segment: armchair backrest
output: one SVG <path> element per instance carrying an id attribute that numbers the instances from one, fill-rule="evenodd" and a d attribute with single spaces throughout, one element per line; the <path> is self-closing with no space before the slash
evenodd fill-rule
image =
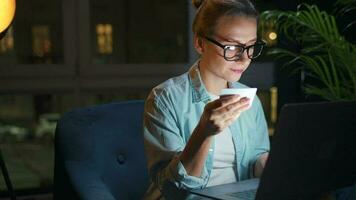
<path id="1" fill-rule="evenodd" d="M 142 121 L 144 101 L 129 101 L 127 102 L 115 103 L 77 109 L 64 115 L 59 122 L 57 126 L 55 140 L 55 160 L 54 183 L 54 199 L 92 199 L 98 200 L 103 199 L 107 200 L 114 199 L 140 199 L 143 195 L 148 185 L 148 176 L 143 144 L 142 125 Z"/>

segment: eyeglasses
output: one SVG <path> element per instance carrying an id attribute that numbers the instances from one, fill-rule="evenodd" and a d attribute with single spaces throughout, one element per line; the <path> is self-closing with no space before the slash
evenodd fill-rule
<path id="1" fill-rule="evenodd" d="M 224 59 L 228 61 L 237 61 L 243 54 L 246 49 L 249 60 L 250 59 L 254 59 L 258 57 L 262 52 L 262 50 L 266 43 L 262 41 L 259 41 L 252 45 L 247 46 L 241 45 L 224 45 L 211 38 L 207 37 L 205 37 L 205 39 L 220 47 L 224 50 Z"/>

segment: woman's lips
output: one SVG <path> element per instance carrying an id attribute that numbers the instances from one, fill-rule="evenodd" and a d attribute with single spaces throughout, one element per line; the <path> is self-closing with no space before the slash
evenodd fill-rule
<path id="1" fill-rule="evenodd" d="M 242 69 L 232 69 L 230 70 L 237 74 L 241 74 L 245 71 Z"/>

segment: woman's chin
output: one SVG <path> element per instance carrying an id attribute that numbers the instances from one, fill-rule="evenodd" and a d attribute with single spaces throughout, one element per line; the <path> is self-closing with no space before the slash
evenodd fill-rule
<path id="1" fill-rule="evenodd" d="M 228 77 L 227 81 L 230 82 L 238 82 L 240 80 L 241 76 L 242 75 L 236 75 Z"/>

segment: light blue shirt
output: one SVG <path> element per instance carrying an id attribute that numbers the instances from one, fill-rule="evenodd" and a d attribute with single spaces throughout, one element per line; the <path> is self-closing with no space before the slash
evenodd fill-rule
<path id="1" fill-rule="evenodd" d="M 146 194 L 146 199 L 156 199 L 160 197 L 160 192 L 164 192 L 168 185 L 172 185 L 179 189 L 191 189 L 204 188 L 207 184 L 213 165 L 215 144 L 213 141 L 201 175 L 202 176 L 198 177 L 188 175 L 183 165 L 179 160 L 179 156 L 187 144 L 190 137 L 198 123 L 203 112 L 206 104 L 212 100 L 209 95 L 201 79 L 197 61 L 189 71 L 177 77 L 172 78 L 164 82 L 153 89 L 146 100 L 145 104 L 144 121 L 144 140 L 146 156 L 148 164 L 149 173 L 152 182 L 150 187 Z M 255 163 L 259 156 L 269 150 L 269 142 L 267 125 L 260 100 L 256 96 L 250 109 L 242 113 L 238 119 L 229 126 L 231 132 L 236 154 L 236 176 L 237 180 L 242 180 L 252 178 L 252 170 Z M 247 86 L 237 82 L 229 83 L 230 88 L 246 88 Z"/>

